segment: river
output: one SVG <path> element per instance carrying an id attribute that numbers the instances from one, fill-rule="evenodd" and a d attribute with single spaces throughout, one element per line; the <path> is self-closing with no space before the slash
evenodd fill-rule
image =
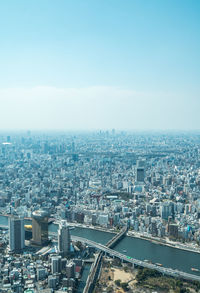
<path id="1" fill-rule="evenodd" d="M 191 268 L 196 268 L 200 270 L 200 254 L 175 248 L 154 243 L 150 241 L 142 239 L 127 236 L 117 244 L 115 248 L 117 251 L 139 260 L 148 260 L 154 263 L 161 263 L 164 267 L 168 267 L 196 275 L 200 275 L 200 272 L 195 272 L 191 271 Z M 113 237 L 112 233 L 105 232 L 93 229 L 76 227 L 75 229 L 71 230 L 71 234 L 76 236 L 80 236 L 100 243 L 105 244 Z M 49 225 L 49 231 L 53 232 L 57 231 L 58 226 L 53 223 Z M 7 225 L 8 221 L 7 217 L 0 216 L 0 224 Z"/>

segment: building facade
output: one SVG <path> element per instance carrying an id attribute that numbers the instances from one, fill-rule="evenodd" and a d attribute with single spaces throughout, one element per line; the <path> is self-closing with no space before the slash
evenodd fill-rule
<path id="1" fill-rule="evenodd" d="M 25 246 L 25 237 L 24 224 L 24 220 L 23 218 L 13 217 L 13 216 L 9 218 L 9 245 L 10 251 L 17 252 L 18 252 L 22 251 Z"/>
<path id="2" fill-rule="evenodd" d="M 48 237 L 48 212 L 41 210 L 37 210 L 39 211 L 34 211 L 32 215 L 32 243 L 36 245 L 42 246 L 47 244 L 49 242 Z"/>
<path id="3" fill-rule="evenodd" d="M 66 221 L 62 221 L 60 225 L 59 224 L 58 235 L 58 249 L 59 253 L 63 256 L 66 256 L 70 251 L 70 242 L 71 240 L 69 227 L 67 225 Z"/>

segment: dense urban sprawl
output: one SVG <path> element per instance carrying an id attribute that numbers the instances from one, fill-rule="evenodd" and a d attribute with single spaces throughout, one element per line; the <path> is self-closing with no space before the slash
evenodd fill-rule
<path id="1" fill-rule="evenodd" d="M 114 130 L 109 131 L 66 133 L 38 133 L 32 132 L 22 133 L 0 134 L 0 211 L 2 215 L 9 216 L 9 231 L 1 230 L 0 247 L 1 292 L 44 292 L 53 289 L 57 292 L 74 292 L 83 264 L 83 256 L 87 251 L 75 243 L 71 244 L 69 227 L 66 222 L 85 227 L 90 227 L 109 230 L 114 232 L 119 231 L 122 227 L 127 226 L 129 235 L 154 239 L 170 244 L 176 242 L 177 246 L 185 245 L 191 249 L 198 251 L 200 242 L 200 135 L 196 133 L 138 133 L 118 132 Z M 59 244 L 52 244 L 55 240 L 48 235 L 48 224 L 49 218 L 59 224 L 59 228 L 57 240 Z M 24 219 L 32 218 L 32 238 L 24 236 Z M 27 236 L 30 229 L 29 225 L 25 225 Z"/>

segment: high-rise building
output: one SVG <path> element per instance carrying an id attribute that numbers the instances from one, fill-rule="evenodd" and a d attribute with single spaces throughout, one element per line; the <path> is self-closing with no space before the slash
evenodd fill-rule
<path id="1" fill-rule="evenodd" d="M 52 274 L 60 273 L 61 271 L 61 256 L 53 256 L 51 259 L 51 270 Z"/>
<path id="2" fill-rule="evenodd" d="M 72 262 L 69 262 L 66 266 L 66 277 L 69 278 L 74 278 L 75 276 L 75 263 L 71 261 Z"/>
<path id="3" fill-rule="evenodd" d="M 136 172 L 136 182 L 144 182 L 145 176 L 145 161 L 141 160 L 139 160 L 137 161 Z"/>
<path id="4" fill-rule="evenodd" d="M 143 174 L 145 174 L 144 169 L 143 167 L 137 167 L 136 174 L 136 181 L 139 182 L 144 182 L 145 175 Z"/>
<path id="5" fill-rule="evenodd" d="M 171 216 L 173 219 L 174 213 L 174 203 L 169 201 L 165 202 L 163 202 L 161 206 L 161 218 L 165 220 L 168 220 L 168 216 L 169 217 Z"/>
<path id="6" fill-rule="evenodd" d="M 170 238 L 174 238 L 177 239 L 178 237 L 178 225 L 176 224 L 169 224 L 168 226 L 168 230 L 169 236 Z"/>
<path id="7" fill-rule="evenodd" d="M 25 237 L 24 224 L 24 220 L 25 219 L 12 216 L 9 219 L 9 246 L 11 251 L 16 252 L 20 252 L 25 246 Z"/>
<path id="8" fill-rule="evenodd" d="M 48 287 L 54 289 L 55 289 L 57 284 L 57 280 L 56 276 L 49 275 L 48 278 Z"/>
<path id="9" fill-rule="evenodd" d="M 59 226 L 58 233 L 58 249 L 59 253 L 63 256 L 66 256 L 70 251 L 70 242 L 71 240 L 69 228 L 67 225 L 66 221 L 62 221 Z"/>
<path id="10" fill-rule="evenodd" d="M 47 274 L 46 269 L 42 266 L 38 266 L 37 269 L 36 273 L 37 271 L 37 280 L 39 281 L 40 280 L 44 280 L 45 279 Z"/>
<path id="11" fill-rule="evenodd" d="M 48 212 L 43 210 L 37 210 L 39 211 L 34 211 L 32 215 L 32 243 L 40 246 L 45 245 L 49 242 L 48 237 Z"/>

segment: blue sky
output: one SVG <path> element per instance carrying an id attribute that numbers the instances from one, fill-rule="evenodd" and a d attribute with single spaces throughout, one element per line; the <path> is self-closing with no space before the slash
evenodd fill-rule
<path id="1" fill-rule="evenodd" d="M 32 1 L 20 0 L 0 0 L 0 129 L 12 128 L 27 129 L 108 129 L 112 128 L 121 129 L 199 129 L 200 121 L 199 115 L 200 103 L 200 0 L 105 0 L 36 0 Z"/>

